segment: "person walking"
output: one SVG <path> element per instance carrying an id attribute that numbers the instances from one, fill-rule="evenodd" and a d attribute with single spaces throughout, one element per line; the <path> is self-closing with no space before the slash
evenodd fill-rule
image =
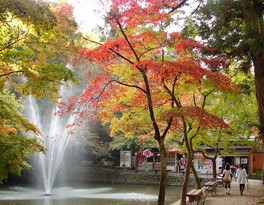
<path id="1" fill-rule="evenodd" d="M 222 179 L 224 183 L 225 191 L 226 189 L 226 194 L 230 195 L 231 182 L 232 178 L 232 174 L 230 169 L 230 165 L 227 163 L 225 166 L 225 168 L 223 172 L 223 176 Z"/>
<path id="2" fill-rule="evenodd" d="M 240 165 L 239 169 L 237 171 L 236 177 L 237 181 L 239 184 L 240 194 L 243 195 L 243 190 L 244 192 L 246 182 L 248 181 L 247 176 L 247 174 L 245 168 L 242 166 L 244 165 Z"/>

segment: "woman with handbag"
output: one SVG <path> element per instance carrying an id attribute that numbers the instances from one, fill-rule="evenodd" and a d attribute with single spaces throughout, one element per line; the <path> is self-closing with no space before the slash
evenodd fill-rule
<path id="1" fill-rule="evenodd" d="M 227 163 L 225 166 L 225 168 L 223 172 L 223 176 L 222 178 L 226 192 L 226 194 L 230 195 L 230 190 L 232 178 L 232 174 L 230 169 L 230 165 Z"/>

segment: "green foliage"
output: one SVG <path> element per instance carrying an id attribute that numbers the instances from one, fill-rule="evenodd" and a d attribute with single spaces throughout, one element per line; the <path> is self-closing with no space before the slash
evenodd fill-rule
<path id="1" fill-rule="evenodd" d="M 0 73 L 0 124 L 1 131 L 0 136 L 0 182 L 8 178 L 8 173 L 19 174 L 24 170 L 28 170 L 31 167 L 26 163 L 26 159 L 30 157 L 34 152 L 44 152 L 42 144 L 36 137 L 39 133 L 38 128 L 28 122 L 23 113 L 21 97 L 32 95 L 37 98 L 49 98 L 52 102 L 56 102 L 59 98 L 58 85 L 66 85 L 67 81 L 77 82 L 73 73 L 68 67 L 69 60 L 75 50 L 76 24 L 72 19 L 72 11 L 70 7 L 64 4 L 66 12 L 59 12 L 64 8 L 62 4 L 58 8 L 52 7 L 43 1 L 27 0 L 2 0 L 0 3 Z M 32 138 L 26 137 L 29 132 L 34 134 Z"/>
<path id="2" fill-rule="evenodd" d="M 0 149 L 0 157 L 1 155 L 0 164 L 0 183 L 7 178 L 9 173 L 17 174 L 21 174 L 22 170 L 28 170 L 30 167 L 25 160 L 29 157 L 35 152 L 43 152 L 44 150 L 40 142 L 35 138 L 29 138 L 25 137 L 28 131 L 33 131 L 35 135 L 40 135 L 38 129 L 27 120 L 22 114 L 23 110 L 21 106 L 21 102 L 17 100 L 15 95 L 5 90 L 0 93 Z"/>
<path id="3" fill-rule="evenodd" d="M 112 142 L 110 144 L 110 148 L 113 150 L 129 150 L 134 147 L 136 146 L 137 142 L 137 138 L 127 138 L 120 134 L 121 135 L 118 135 L 114 137 Z"/>
<path id="4" fill-rule="evenodd" d="M 70 21 L 55 15 L 55 13 L 44 3 L 39 3 L 35 1 L 3 1 L 0 8 L 6 8 L 2 12 L 0 38 L 2 42 L 1 47 L 0 63 L 1 67 L 0 76 L 0 80 L 6 82 L 17 91 L 26 96 L 31 94 L 39 98 L 49 97 L 54 103 L 58 97 L 58 84 L 65 84 L 65 82 L 71 80 L 76 82 L 72 71 L 67 66 L 70 57 L 74 51 L 74 34 L 76 29 L 76 25 Z M 27 81 L 16 78 L 20 76 L 26 77 Z"/>
<path id="5" fill-rule="evenodd" d="M 97 159 L 101 159 L 106 157 L 109 158 L 111 157 L 111 153 L 109 145 L 111 140 L 109 137 L 109 130 L 108 126 L 103 126 L 98 122 L 96 123 L 94 123 L 93 126 L 89 126 L 89 129 L 87 126 L 87 130 L 89 130 L 89 133 L 84 134 L 83 144 L 85 147 L 85 151 L 86 149 L 88 153 L 89 152 L 90 157 Z"/>
<path id="6" fill-rule="evenodd" d="M 2 0 L 0 10 L 1 18 L 2 22 L 7 15 L 8 17 L 8 13 L 11 13 L 24 22 L 29 24 L 33 24 L 37 31 L 44 30 L 48 30 L 52 28 L 52 27 L 56 25 L 57 21 L 53 13 L 51 12 L 50 7 L 47 3 L 42 2 L 41 4 L 34 0 Z"/>
<path id="7" fill-rule="evenodd" d="M 251 67 L 251 57 L 261 53 L 264 46 L 263 30 L 262 33 L 256 33 L 256 31 L 260 31 L 264 28 L 263 19 L 263 15 L 264 5 L 258 1 L 252 1 L 252 5 L 255 12 L 256 18 L 252 13 L 248 7 L 248 14 L 243 9 L 243 4 L 244 0 L 234 1 L 219 1 L 207 0 L 204 4 L 198 11 L 193 19 L 198 30 L 200 37 L 205 40 L 211 45 L 222 50 L 231 57 L 234 57 L 238 59 L 236 67 L 242 70 L 249 70 Z M 247 22 L 251 20 L 251 24 Z M 249 20 L 245 18 L 251 18 Z M 257 25 L 258 29 L 255 28 Z"/>
<path id="8" fill-rule="evenodd" d="M 253 72 L 251 68 L 254 68 L 255 82 L 256 87 L 255 92 L 257 96 L 259 125 L 258 127 L 259 131 L 258 136 L 264 141 L 264 94 L 263 85 L 264 87 L 263 74 L 264 38 L 264 2 L 257 0 L 219 1 L 207 0 L 197 14 L 195 19 L 196 27 L 199 31 L 200 36 L 211 45 L 219 49 L 219 51 L 224 51 L 226 55 L 231 59 L 227 62 L 227 66 L 230 62 L 233 70 L 234 69 L 245 72 Z M 249 86 L 243 82 L 240 82 L 239 86 L 242 92 L 251 92 Z"/>
<path id="9" fill-rule="evenodd" d="M 195 26 L 195 22 L 192 20 L 194 19 L 188 18 L 185 21 L 185 25 L 182 30 L 181 32 L 184 38 L 196 37 L 199 33 L 196 27 Z"/>
<path id="10" fill-rule="evenodd" d="M 212 112 L 221 117 L 224 121 L 228 123 L 229 129 L 220 131 L 218 130 L 209 130 L 203 131 L 199 133 L 199 137 L 195 139 L 195 150 L 201 150 L 201 146 L 208 146 L 212 148 L 216 151 L 216 154 L 223 154 L 227 153 L 236 145 L 248 145 L 253 147 L 255 145 L 255 141 L 251 141 L 250 136 L 256 136 L 257 132 L 258 120 L 258 113 L 256 99 L 254 92 L 254 87 L 253 80 L 249 81 L 250 77 L 243 73 L 237 73 L 233 77 L 233 81 L 241 87 L 244 88 L 242 93 L 233 93 L 231 96 L 230 93 L 225 93 L 219 92 L 214 94 L 210 96 L 208 100 L 207 105 Z M 234 70 L 229 70 L 230 75 Z M 252 74 L 248 74 L 252 79 Z"/>
<path id="11" fill-rule="evenodd" d="M 244 34 L 244 27 L 241 20 L 241 15 L 242 15 L 239 3 L 239 1 L 232 1 L 232 6 L 235 12 L 230 12 L 227 4 L 223 1 L 219 1 L 217 2 L 210 0 L 205 3 L 205 4 L 199 11 L 196 16 L 197 20 L 197 25 L 200 32 L 201 37 L 208 40 L 209 44 L 217 45 L 215 46 L 220 47 L 224 47 L 226 52 L 232 52 L 236 47 L 239 51 L 243 47 L 241 43 L 242 36 L 240 36 Z M 242 46 L 239 49 L 238 46 Z"/>
<path id="12" fill-rule="evenodd" d="M 150 148 L 158 146 L 157 145 L 157 143 L 151 138 L 143 139 L 136 135 L 133 137 L 125 137 L 124 134 L 120 133 L 119 135 L 116 135 L 110 143 L 110 146 L 111 150 L 132 150 L 136 147 Z"/>

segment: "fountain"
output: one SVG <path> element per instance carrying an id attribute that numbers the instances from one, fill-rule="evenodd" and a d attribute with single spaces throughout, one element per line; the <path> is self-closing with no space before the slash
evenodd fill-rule
<path id="1" fill-rule="evenodd" d="M 28 97 L 26 105 L 27 105 L 27 110 L 26 114 L 32 123 L 38 126 L 43 135 L 42 138 L 44 145 L 47 150 L 46 154 L 38 154 L 32 158 L 38 163 L 40 163 L 39 169 L 33 164 L 34 173 L 38 175 L 37 179 L 41 178 L 42 189 L 38 189 L 29 187 L 8 187 L 0 189 L 0 205 L 9 204 L 13 202 L 17 203 L 33 205 L 43 204 L 47 205 L 58 204 L 58 199 L 60 204 L 87 204 L 91 205 L 99 204 L 103 205 L 112 204 L 123 204 L 130 205 L 134 204 L 143 205 L 154 205 L 157 201 L 158 186 L 121 185 L 97 184 L 82 183 L 74 184 L 65 184 L 62 186 L 53 186 L 55 182 L 62 173 L 61 170 L 66 173 L 67 169 L 61 169 L 60 165 L 66 152 L 71 150 L 66 150 L 69 140 L 75 135 L 71 135 L 72 131 L 68 129 L 66 125 L 71 124 L 75 121 L 77 115 L 68 115 L 61 118 L 53 114 L 57 111 L 57 107 L 46 100 L 36 101 L 33 97 Z M 169 196 L 168 202 L 171 203 L 179 197 L 175 192 L 175 188 L 172 187 L 167 189 Z M 61 87 L 61 96 L 67 95 L 69 96 L 71 92 Z M 41 171 L 42 178 L 40 176 L 39 171 Z M 62 181 L 68 181 L 63 179 Z"/>
<path id="2" fill-rule="evenodd" d="M 45 191 L 45 195 L 50 195 L 51 191 L 62 160 L 65 151 L 72 131 L 66 128 L 68 125 L 73 123 L 76 117 L 73 115 L 60 117 L 55 115 L 57 110 L 57 106 L 50 103 L 46 101 L 41 109 L 38 102 L 30 96 L 27 100 L 28 110 L 27 114 L 29 119 L 31 123 L 35 124 L 40 130 L 43 135 L 39 137 L 43 139 L 45 149 L 47 150 L 45 154 L 42 153 L 38 154 L 37 161 L 41 165 L 41 169 L 42 175 Z M 63 97 L 65 88 L 63 86 L 60 92 Z"/>

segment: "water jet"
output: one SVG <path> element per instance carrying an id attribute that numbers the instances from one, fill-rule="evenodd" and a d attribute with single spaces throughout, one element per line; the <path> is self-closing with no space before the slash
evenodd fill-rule
<path id="1" fill-rule="evenodd" d="M 36 163 L 32 164 L 33 168 L 33 173 L 37 173 L 35 179 L 43 178 L 40 181 L 42 189 L 19 187 L 0 188 L 0 196 L 1 194 L 0 205 L 7 203 L 1 201 L 10 201 L 16 203 L 19 199 L 20 203 L 35 205 L 41 204 L 48 205 L 58 204 L 58 200 L 60 200 L 60 204 L 68 205 L 73 204 L 77 205 L 82 204 L 99 204 L 103 205 L 112 204 L 121 204 L 132 205 L 136 204 L 141 205 L 154 205 L 157 201 L 158 186 L 117 185 L 111 184 L 90 184 L 86 183 L 78 184 L 65 184 L 61 186 L 54 186 L 55 178 L 59 177 L 67 171 L 67 169 L 60 169 L 61 163 L 71 136 L 69 130 L 65 127 L 75 121 L 76 116 L 72 115 L 65 116 L 61 118 L 55 115 L 56 109 L 56 105 L 51 104 L 46 100 L 38 101 L 31 97 L 27 98 L 27 110 L 26 114 L 31 122 L 38 126 L 43 135 L 48 137 L 41 138 L 47 151 L 45 154 L 39 154 L 34 156 L 33 159 Z M 66 94 L 70 95 L 69 91 L 65 91 L 63 87 L 61 91 L 61 97 Z M 171 196 L 175 197 L 175 188 L 171 188 Z M 175 201 L 176 200 L 170 196 L 170 202 Z M 39 165 L 39 168 L 35 165 Z M 64 182 L 67 180 L 61 180 Z M 167 188 L 167 193 L 169 192 Z"/>
<path id="2" fill-rule="evenodd" d="M 43 136 L 39 136 L 40 140 L 42 140 L 44 146 L 46 150 L 46 154 L 40 153 L 34 156 L 33 164 L 33 168 L 42 173 L 42 183 L 44 186 L 45 195 L 50 194 L 57 175 L 66 149 L 69 141 L 70 136 L 72 136 L 73 131 L 74 127 L 69 126 L 73 124 L 77 116 L 78 115 L 71 115 L 69 114 L 61 117 L 54 114 L 58 111 L 57 105 L 51 103 L 47 100 L 43 100 L 39 101 L 30 96 L 27 100 L 27 110 L 26 114 L 29 119 L 29 121 L 37 126 L 41 132 Z M 69 96 L 69 94 L 74 92 L 65 89 L 65 87 L 61 87 L 60 92 L 61 100 L 65 100 L 65 95 Z M 39 178 L 39 173 L 37 173 L 37 178 Z M 66 173 L 66 170 L 62 171 Z"/>

